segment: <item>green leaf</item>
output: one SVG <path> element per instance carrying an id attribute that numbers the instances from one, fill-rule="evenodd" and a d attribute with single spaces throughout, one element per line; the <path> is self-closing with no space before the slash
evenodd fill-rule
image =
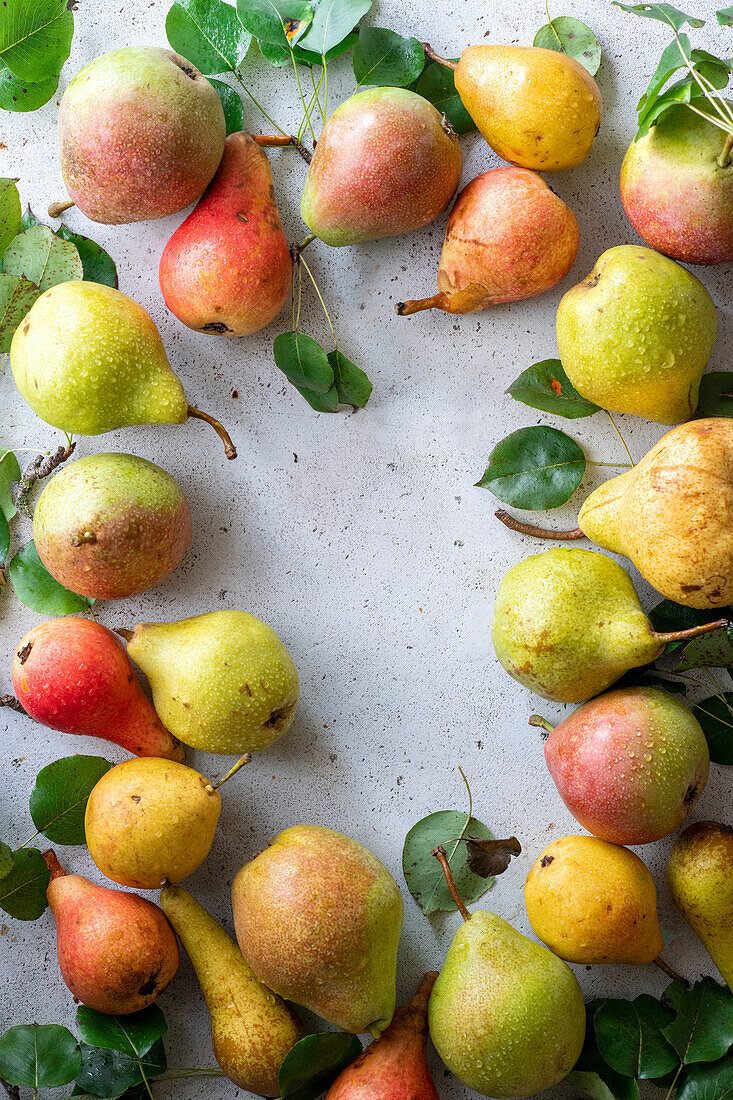
<path id="1" fill-rule="evenodd" d="M 19 234 L 6 249 L 3 258 L 3 267 L 6 274 L 24 278 L 35 285 L 42 292 L 59 283 L 83 278 L 83 266 L 75 245 L 69 241 L 61 239 L 47 226 L 37 225 Z"/>
<path id="2" fill-rule="evenodd" d="M 675 1100 L 733 1100 L 733 1055 L 712 1063 L 702 1063 L 687 1067 L 682 1073 Z"/>
<path id="3" fill-rule="evenodd" d="M 74 1079 L 81 1065 L 81 1055 L 76 1039 L 67 1029 L 59 1025 L 44 1025 L 33 1024 L 10 1027 L 0 1038 L 0 1077 L 11 1084 L 29 1087 L 35 1090 L 65 1085 Z"/>
<path id="4" fill-rule="evenodd" d="M 685 671 L 690 669 L 706 667 L 727 668 L 733 666 L 733 633 L 730 629 L 722 628 L 707 634 L 696 638 L 685 644 L 682 650 L 682 655 L 676 671 Z"/>
<path id="5" fill-rule="evenodd" d="M 682 48 L 688 57 L 690 53 L 690 44 L 688 36 L 681 32 L 678 37 L 679 41 L 675 39 L 666 47 L 661 56 L 657 68 L 637 105 L 640 121 L 646 109 L 656 98 L 661 90 L 674 73 L 685 65 Z"/>
<path id="6" fill-rule="evenodd" d="M 704 375 L 701 382 L 699 399 L 697 409 L 695 414 L 696 418 L 719 417 L 733 417 L 733 372 L 725 372 L 721 371 Z"/>
<path id="7" fill-rule="evenodd" d="M 586 1003 L 586 1030 L 583 1048 L 573 1071 L 566 1079 L 592 1100 L 639 1100 L 639 1091 L 636 1079 L 618 1073 L 609 1066 L 601 1056 L 597 1046 L 594 1027 L 594 1016 L 604 1002 L 598 998 Z"/>
<path id="8" fill-rule="evenodd" d="M 273 351 L 276 364 L 296 388 L 304 388 L 317 394 L 326 395 L 334 385 L 334 371 L 323 348 L 312 338 L 301 332 L 287 332 L 279 335 L 274 340 Z"/>
<path id="9" fill-rule="evenodd" d="M 3 512 L 0 509 L 0 570 L 2 570 L 8 555 L 10 547 L 10 531 L 8 522 Z"/>
<path id="10" fill-rule="evenodd" d="M 301 386 L 294 386 L 298 391 L 315 411 L 322 412 L 333 413 L 338 410 L 339 400 L 337 391 L 334 384 L 326 393 L 322 394 Z"/>
<path id="11" fill-rule="evenodd" d="M 260 44 L 269 43 L 286 49 L 290 46 L 294 46 L 303 36 L 313 20 L 313 4 L 304 0 L 237 0 L 237 13 L 242 24 Z"/>
<path id="12" fill-rule="evenodd" d="M 39 918 L 47 907 L 46 889 L 50 880 L 50 873 L 39 850 L 34 848 L 22 848 L 12 853 L 13 861 L 13 868 L 0 882 L 0 908 L 16 919 L 30 921 Z M 6 1076 L 0 1068 L 0 1077 Z"/>
<path id="13" fill-rule="evenodd" d="M 433 104 L 440 113 L 445 115 L 456 134 L 465 134 L 476 130 L 476 126 L 463 104 L 455 88 L 453 69 L 432 61 L 423 70 L 416 84 L 415 91 Z"/>
<path id="14" fill-rule="evenodd" d="M 493 835 L 484 824 L 472 817 L 466 826 L 466 814 L 452 810 L 436 811 L 418 821 L 407 833 L 403 850 L 402 863 L 404 876 L 411 894 L 426 916 L 436 912 L 456 911 L 456 905 L 449 891 L 440 865 L 431 852 L 441 844 L 446 850 L 457 889 L 466 904 L 473 903 L 491 888 L 495 879 L 479 877 L 468 869 L 465 836 L 492 839 Z M 463 833 L 464 839 L 458 842 Z"/>
<path id="15" fill-rule="evenodd" d="M 243 60 L 250 46 L 252 37 L 238 17 L 235 9 L 223 0 L 175 0 L 166 17 L 165 30 L 171 48 L 186 58 L 204 74 L 209 75 L 235 70 Z"/>
<path id="16" fill-rule="evenodd" d="M 676 1011 L 676 1018 L 663 1029 L 663 1034 L 674 1048 L 683 1064 L 714 1061 L 723 1057 L 733 1045 L 733 995 L 728 988 L 719 984 L 712 977 L 707 977 L 688 988 L 680 981 L 673 982 L 665 991 L 664 998 Z"/>
<path id="17" fill-rule="evenodd" d="M 645 1079 L 661 1077 L 677 1068 L 679 1059 L 661 1031 L 672 1021 L 673 1013 L 649 995 L 643 994 L 632 1001 L 620 1000 L 606 1000 L 594 1015 L 594 1027 L 598 1050 L 605 1061 L 617 1072 L 627 1076 Z"/>
<path id="18" fill-rule="evenodd" d="M 313 19 L 307 31 L 300 43 L 302 48 L 319 54 L 324 54 L 340 43 L 351 33 L 371 7 L 371 0 L 316 0 Z"/>
<path id="19" fill-rule="evenodd" d="M 418 79 L 425 65 L 425 53 L 421 44 L 415 37 L 403 37 L 387 28 L 364 27 L 360 31 L 353 58 L 353 69 L 358 85 L 406 87 Z"/>
<path id="20" fill-rule="evenodd" d="M 0 59 L 19 79 L 34 82 L 42 82 L 59 73 L 69 55 L 74 28 L 72 5 L 66 0 L 3 0 L 3 13 L 0 22 Z"/>
<path id="21" fill-rule="evenodd" d="M 728 26 L 733 26 L 733 6 L 716 11 L 716 17 L 718 24 Z"/>
<path id="22" fill-rule="evenodd" d="M 84 1005 L 80 1005 L 77 1010 L 76 1019 L 81 1039 L 88 1044 L 117 1051 L 132 1058 L 140 1058 L 150 1050 L 154 1043 L 168 1030 L 164 1015 L 157 1005 L 152 1005 L 140 1012 L 122 1016 L 114 1016 L 104 1015 Z"/>
<path id="23" fill-rule="evenodd" d="M 271 43 L 259 42 L 259 48 L 264 58 L 271 64 L 275 66 L 291 65 L 293 57 L 296 63 L 311 67 L 315 65 L 322 66 L 323 59 L 321 55 L 303 49 L 299 46 L 295 46 L 292 51 L 286 46 L 279 46 Z M 358 32 L 352 32 L 338 44 L 325 53 L 325 58 L 327 62 L 351 49 L 358 40 Z"/>
<path id="24" fill-rule="evenodd" d="M 98 781 L 111 767 L 110 763 L 98 756 L 75 755 L 52 762 L 39 772 L 30 797 L 30 812 L 35 828 L 55 844 L 78 845 L 86 843 L 84 816 L 88 797 Z"/>
<path id="25" fill-rule="evenodd" d="M 535 364 L 521 373 L 509 387 L 506 392 L 515 399 L 533 408 L 569 419 L 584 418 L 600 411 L 600 407 L 588 401 L 577 392 L 568 378 L 559 359 L 548 359 Z"/>
<path id="26" fill-rule="evenodd" d="M 0 258 L 10 243 L 21 230 L 21 207 L 19 194 L 16 181 L 8 178 L 0 178 Z M 3 77 L 0 73 L 0 83 Z"/>
<path id="27" fill-rule="evenodd" d="M 653 607 L 649 613 L 649 617 L 655 630 L 660 633 L 666 633 L 684 630 L 718 619 L 725 613 L 723 609 L 697 609 L 678 604 L 673 601 L 665 599 Z M 671 647 L 677 648 L 685 643 L 671 643 Z"/>
<path id="28" fill-rule="evenodd" d="M 566 434 L 554 428 L 543 426 L 533 426 L 513 432 L 498 444 L 491 453 L 488 466 L 477 486 L 489 489 L 500 500 L 517 508 L 537 510 L 557 507 L 568 501 L 580 484 L 586 468 L 586 459 L 580 446 Z"/>
<path id="29" fill-rule="evenodd" d="M 17 510 L 12 500 L 10 489 L 10 483 L 19 481 L 21 477 L 21 470 L 16 456 L 14 452 L 0 445 L 0 508 L 6 520 L 10 520 L 17 514 Z"/>
<path id="30" fill-rule="evenodd" d="M 163 1042 L 159 1038 L 140 1060 L 130 1057 L 115 1050 L 100 1048 L 81 1042 L 82 1066 L 76 1078 L 76 1086 L 80 1091 L 89 1095 L 103 1097 L 107 1100 L 125 1095 L 143 1081 L 142 1067 L 146 1076 L 149 1080 L 165 1072 L 167 1064 Z"/>
<path id="31" fill-rule="evenodd" d="M 240 132 L 244 127 L 244 107 L 240 95 L 226 83 L 215 79 L 208 80 L 219 97 L 224 113 L 227 136 L 233 133 Z"/>
<path id="32" fill-rule="evenodd" d="M 13 558 L 9 567 L 9 575 L 16 595 L 24 605 L 36 612 L 52 616 L 59 616 L 78 613 L 87 611 L 94 601 L 74 593 L 66 589 L 48 573 L 40 560 L 33 541 L 29 540 Z"/>
<path id="33" fill-rule="evenodd" d="M 12 870 L 14 865 L 13 854 L 10 846 L 0 840 L 0 879 L 6 877 Z"/>
<path id="34" fill-rule="evenodd" d="M 72 243 L 76 248 L 82 264 L 84 280 L 99 283 L 117 289 L 118 285 L 118 279 L 116 265 L 107 252 L 95 242 L 88 238 L 69 230 L 65 225 L 61 225 L 55 232 L 57 237 Z"/>
<path id="35" fill-rule="evenodd" d="M 279 1070 L 278 1080 L 281 1096 L 290 1100 L 314 1100 L 327 1090 L 340 1073 L 362 1053 L 361 1043 L 356 1036 L 338 1032 L 308 1035 L 294 1045 L 286 1055 Z"/>
<path id="36" fill-rule="evenodd" d="M 601 46 L 595 34 L 586 24 L 575 18 L 566 16 L 552 18 L 552 22 L 541 27 L 535 36 L 533 46 L 565 53 L 582 65 L 594 76 L 599 69 L 601 57 Z"/>
<path id="37" fill-rule="evenodd" d="M 0 273 L 0 354 L 4 354 L 10 351 L 13 334 L 41 292 L 36 285 L 26 279 L 17 276 Z"/>
<path id="38" fill-rule="evenodd" d="M 372 385 L 365 372 L 348 359 L 340 350 L 335 349 L 328 354 L 327 358 L 333 370 L 334 382 L 339 402 L 357 408 L 363 408 L 367 403 L 372 392 Z"/>
<path id="39" fill-rule="evenodd" d="M 727 691 L 720 696 L 711 696 L 694 705 L 692 712 L 702 728 L 707 741 L 711 762 L 723 765 L 733 765 L 733 693 Z"/>
<path id="40" fill-rule="evenodd" d="M 31 112 L 41 107 L 53 96 L 57 89 L 59 81 L 59 74 L 55 74 L 43 81 L 32 83 L 18 78 L 0 59 L 0 109 L 12 112 Z"/>
<path id="41" fill-rule="evenodd" d="M 641 3 L 632 5 L 621 3 L 617 0 L 613 0 L 613 4 L 630 13 L 660 21 L 669 25 L 678 31 L 687 23 L 694 28 L 704 27 L 705 21 L 693 16 L 688 15 L 667 3 Z"/>

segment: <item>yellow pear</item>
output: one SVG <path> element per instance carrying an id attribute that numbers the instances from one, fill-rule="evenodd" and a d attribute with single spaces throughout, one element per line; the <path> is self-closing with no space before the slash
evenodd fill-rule
<path id="1" fill-rule="evenodd" d="M 553 841 L 541 854 L 530 870 L 525 885 L 525 902 L 528 916 L 534 932 L 555 954 L 569 962 L 587 964 L 614 963 L 645 964 L 656 960 L 664 946 L 657 914 L 656 890 L 652 877 L 643 862 L 627 848 L 590 836 L 566 836 Z"/>
<path id="2" fill-rule="evenodd" d="M 700 939 L 728 986 L 733 990 L 733 827 L 705 820 L 689 826 L 678 838 L 670 854 L 667 869 L 668 882 L 674 901 L 686 920 Z"/>

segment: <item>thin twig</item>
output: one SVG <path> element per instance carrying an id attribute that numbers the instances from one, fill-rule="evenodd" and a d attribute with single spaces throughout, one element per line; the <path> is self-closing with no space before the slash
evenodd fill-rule
<path id="1" fill-rule="evenodd" d="M 77 444 L 73 442 L 66 446 L 60 445 L 55 452 L 45 455 L 39 454 L 27 465 L 15 490 L 12 494 L 14 504 L 23 515 L 30 518 L 29 497 L 36 482 L 48 476 L 72 455 Z"/>

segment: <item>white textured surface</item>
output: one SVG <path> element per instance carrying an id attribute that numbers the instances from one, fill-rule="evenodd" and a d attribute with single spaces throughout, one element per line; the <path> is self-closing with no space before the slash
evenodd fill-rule
<path id="1" fill-rule="evenodd" d="M 151 310 L 191 401 L 227 422 L 239 449 L 239 461 L 228 463 L 213 433 L 202 424 L 123 431 L 79 442 L 79 454 L 121 448 L 154 460 L 175 474 L 188 496 L 194 517 L 194 542 L 182 566 L 167 582 L 141 597 L 99 608 L 99 619 L 112 627 L 236 606 L 261 616 L 281 634 L 300 670 L 303 698 L 294 729 L 225 788 L 221 822 L 210 858 L 185 885 L 231 929 L 229 886 L 236 869 L 282 827 L 306 820 L 349 832 L 382 857 L 404 889 L 400 860 L 404 834 L 418 818 L 436 809 L 465 806 L 459 763 L 472 783 L 475 813 L 499 835 L 516 832 L 525 850 L 483 902 L 528 932 L 521 887 L 532 860 L 551 838 L 580 830 L 561 803 L 543 763 L 541 740 L 526 723 L 538 700 L 506 677 L 493 658 L 488 633 L 494 592 L 505 570 L 538 547 L 507 531 L 493 519 L 494 498 L 473 486 L 493 445 L 510 430 L 539 421 L 569 427 L 513 402 L 503 391 L 522 368 L 555 353 L 554 312 L 562 291 L 586 274 L 604 247 L 637 240 L 621 211 L 616 184 L 621 157 L 634 131 L 633 107 L 668 37 L 662 26 L 590 0 L 555 10 L 592 23 L 603 41 L 604 59 L 599 77 L 606 113 L 595 149 L 582 167 L 551 177 L 552 186 L 575 210 L 581 225 L 580 257 L 565 284 L 542 298 L 461 319 L 435 313 L 402 320 L 392 311 L 396 300 L 433 293 L 444 220 L 414 235 L 337 251 L 316 243 L 308 253 L 333 309 L 341 346 L 374 381 L 374 396 L 358 415 L 316 415 L 280 375 L 271 358 L 272 337 L 290 325 L 286 314 L 261 335 L 233 342 L 186 331 L 163 307 L 156 270 L 162 247 L 181 218 L 123 227 L 94 227 L 76 210 L 66 223 L 102 243 L 117 261 L 121 286 Z M 477 5 L 467 0 L 442 0 L 421 10 L 406 0 L 381 0 L 369 20 L 429 40 L 436 50 L 454 55 L 466 44 L 482 41 L 528 44 L 545 18 L 542 3 Z M 73 1004 L 58 974 L 51 914 L 30 925 L 7 919 L 0 943 L 3 1020 L 73 1023 Z M 6 710 L 0 713 L 5 761 L 0 835 L 19 844 L 32 832 L 26 801 L 40 766 L 77 750 L 122 759 L 126 754 L 99 742 L 54 733 Z M 0 115 L 0 175 L 19 176 L 23 200 L 41 216 L 49 202 L 63 197 L 56 157 L 56 100 L 34 115 Z M 72 56 L 61 83 L 98 53 L 123 44 L 164 45 L 165 2 L 80 4 Z M 205 1007 L 186 960 L 172 987 L 159 999 L 171 1025 L 167 1041 L 171 1066 L 212 1064 Z M 455 914 L 426 921 L 404 888 L 406 917 L 399 972 L 399 995 L 410 995 L 425 968 L 439 967 L 458 921 Z M 643 849 L 660 889 L 663 924 L 680 935 L 667 952 L 669 961 L 691 977 L 713 968 L 671 904 L 663 879 L 668 840 Z M 26 409 L 7 370 L 0 380 L 3 441 L 17 446 L 48 447 L 61 439 Z M 667 980 L 652 967 L 575 969 L 587 996 L 660 992 Z M 287 128 L 299 119 L 291 76 L 268 69 L 253 51 L 244 71 L 259 97 Z M 278 197 L 290 240 L 303 235 L 297 204 L 306 166 L 291 150 L 271 153 Z M 8 690 L 12 649 L 39 617 L 18 604 L 9 588 L 0 591 L 0 691 Z M 711 369 L 729 368 L 730 268 L 700 271 L 720 309 L 720 333 Z M 620 444 L 604 417 L 568 423 L 594 460 L 623 461 Z M 731 804 L 731 772 L 715 766 L 695 817 L 725 817 Z M 465 181 L 498 162 L 480 137 L 464 137 Z M 632 418 L 619 418 L 635 457 L 641 457 L 663 430 Z M 166 1087 L 179 1098 L 232 1096 L 232 1085 L 214 1080 Z M 329 96 L 334 106 L 354 88 L 348 59 L 329 68 Z M 327 330 L 314 295 L 305 287 L 305 330 L 326 340 Z M 432 1056 L 439 1092 L 447 1100 L 470 1095 Z M 698 34 L 698 45 L 730 53 L 730 32 L 710 26 Z M 551 516 L 562 528 L 604 471 L 590 472 L 572 505 Z M 60 853 L 69 868 L 99 878 L 82 848 Z M 191 753 L 191 762 L 210 775 L 222 774 L 228 761 Z M 695 10 L 714 20 L 714 3 L 700 0 Z M 247 107 L 246 125 L 263 132 L 259 118 Z M 14 525 L 20 541 L 31 536 L 28 521 Z M 542 703 L 542 712 L 555 719 L 561 708 Z M 643 584 L 639 587 L 648 608 L 656 599 Z"/>

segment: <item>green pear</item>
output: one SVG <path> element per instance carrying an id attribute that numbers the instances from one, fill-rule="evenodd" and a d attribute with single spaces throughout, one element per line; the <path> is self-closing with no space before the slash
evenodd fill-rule
<path id="1" fill-rule="evenodd" d="M 703 624 L 690 630 L 667 633 L 656 633 L 642 608 L 628 573 L 617 562 L 591 550 L 556 548 L 525 559 L 507 573 L 500 584 L 494 608 L 492 638 L 496 656 L 508 674 L 540 696 L 562 703 L 581 703 L 605 690 L 628 670 L 654 661 L 663 651 L 667 643 L 693 637 L 727 625 L 727 619 Z"/>
<path id="2" fill-rule="evenodd" d="M 182 423 L 190 416 L 208 421 L 222 438 L 228 458 L 236 458 L 236 452 L 225 430 L 217 421 L 188 404 L 181 383 L 171 367 L 156 326 L 145 309 L 120 291 L 94 282 L 76 280 L 56 285 L 40 296 L 14 333 L 10 353 L 11 370 L 21 395 L 42 420 L 70 434 L 95 435 L 137 424 Z"/>
<path id="3" fill-rule="evenodd" d="M 731 826 L 708 821 L 697 822 L 685 829 L 676 841 L 670 853 L 667 870 L 668 883 L 674 900 L 681 913 L 703 944 L 728 986 L 733 990 L 733 848 L 733 830 Z"/>
<path id="4" fill-rule="evenodd" d="M 290 655 L 274 631 L 257 617 L 244 612 L 231 610 L 212 612 L 171 623 L 142 623 L 132 631 L 118 631 L 128 639 L 128 654 L 150 680 L 155 708 L 163 723 L 183 743 L 206 752 L 239 754 L 264 750 L 286 732 L 294 720 L 299 694 L 299 676 Z"/>
<path id="5" fill-rule="evenodd" d="M 331 829 L 303 824 L 281 832 L 266 850 L 241 868 L 232 884 L 232 900 L 237 938 L 243 955 L 259 979 L 286 999 L 309 1009 L 343 1030 L 357 1034 L 370 1029 L 376 1036 L 389 1025 L 395 1008 L 397 948 L 403 921 L 403 903 L 397 884 L 382 863 L 359 843 Z"/>
<path id="6" fill-rule="evenodd" d="M 557 341 L 560 358 L 570 381 L 582 396 L 607 410 L 638 415 L 659 423 L 671 425 L 689 419 L 697 405 L 700 380 L 714 347 L 717 325 L 715 306 L 709 292 L 691 272 L 665 256 L 642 246 L 624 245 L 611 248 L 601 255 L 590 275 L 562 297 L 557 314 Z"/>
<path id="7" fill-rule="evenodd" d="M 212 1042 L 216 1061 L 229 1079 L 240 1089 L 268 1097 L 279 1096 L 278 1072 L 286 1053 L 304 1036 L 304 1030 L 296 1015 L 282 999 L 257 980 L 234 941 L 198 902 L 181 887 L 166 885 L 160 895 L 161 907 L 188 954 L 197 976 L 210 1013 Z"/>

